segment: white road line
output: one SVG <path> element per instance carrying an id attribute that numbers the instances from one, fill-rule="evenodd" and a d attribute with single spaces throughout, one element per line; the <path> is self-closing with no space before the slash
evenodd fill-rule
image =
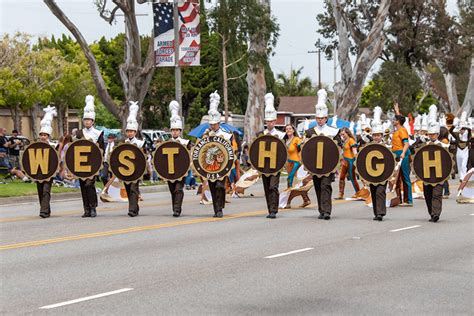
<path id="1" fill-rule="evenodd" d="M 417 228 L 422 226 L 420 225 L 413 225 L 415 226 L 411 226 L 398 229 L 390 230 L 390 232 L 397 232 L 407 230 Z"/>
<path id="2" fill-rule="evenodd" d="M 470 216 L 474 216 L 474 213 L 473 213 L 471 214 L 470 215 Z"/>
<path id="3" fill-rule="evenodd" d="M 38 308 L 41 309 L 50 309 L 58 307 L 64 306 L 81 302 L 90 300 L 104 297 L 129 291 L 133 290 L 133 288 L 125 288 L 118 290 L 99 294 L 82 298 L 72 300 L 59 303 L 45 306 Z"/>
<path id="4" fill-rule="evenodd" d="M 269 259 L 285 256 L 289 255 L 306 251 L 312 250 L 315 248 L 304 248 L 302 249 L 296 250 L 284 253 L 277 254 L 269 256 L 264 257 L 264 258 Z"/>

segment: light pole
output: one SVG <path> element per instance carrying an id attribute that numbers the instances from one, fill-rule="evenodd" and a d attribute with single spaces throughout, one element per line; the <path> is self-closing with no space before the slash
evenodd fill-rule
<path id="1" fill-rule="evenodd" d="M 178 2 L 177 0 L 173 0 L 173 6 L 174 28 L 174 47 L 175 55 L 174 53 L 175 67 L 175 99 L 180 105 L 179 114 L 182 118 L 182 99 L 181 78 L 181 69 L 179 63 L 179 48 L 180 50 L 179 41 L 179 31 L 180 33 L 179 21 Z"/>

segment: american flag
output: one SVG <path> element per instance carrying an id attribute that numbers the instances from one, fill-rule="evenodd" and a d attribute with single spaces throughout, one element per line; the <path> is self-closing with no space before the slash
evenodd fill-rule
<path id="1" fill-rule="evenodd" d="M 200 53 L 199 5 L 197 0 L 192 0 L 178 4 L 179 20 L 179 26 L 180 30 L 179 35 L 180 52 L 179 57 L 179 62 L 180 66 L 188 66 L 199 65 Z M 173 7 L 173 3 L 153 3 L 154 23 L 155 49 L 155 64 L 158 66 L 174 66 L 174 32 Z"/>
<path id="2" fill-rule="evenodd" d="M 165 33 L 170 30 L 173 30 L 174 26 L 173 19 L 173 3 L 153 3 L 154 25 L 154 33 L 155 37 Z"/>

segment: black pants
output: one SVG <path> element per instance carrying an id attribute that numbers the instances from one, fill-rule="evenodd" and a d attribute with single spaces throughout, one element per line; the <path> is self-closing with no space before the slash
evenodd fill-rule
<path id="1" fill-rule="evenodd" d="M 373 207 L 373 211 L 375 216 L 380 215 L 385 216 L 386 214 L 386 189 L 387 183 L 383 184 L 376 185 L 370 184 L 370 190 Z"/>
<path id="2" fill-rule="evenodd" d="M 313 181 L 317 197 L 318 206 L 318 210 L 320 214 L 327 213 L 330 215 L 332 210 L 332 188 L 331 184 L 334 180 L 335 177 L 333 173 L 331 175 L 318 178 L 317 176 L 313 176 Z"/>
<path id="3" fill-rule="evenodd" d="M 279 190 L 280 172 L 276 175 L 269 175 L 271 176 L 262 175 L 263 184 L 268 212 L 271 213 L 278 213 L 279 199 Z"/>
<path id="4" fill-rule="evenodd" d="M 82 194 L 83 206 L 85 211 L 89 211 L 92 209 L 97 207 L 98 205 L 97 195 L 95 185 L 95 179 L 90 179 L 84 180 L 80 179 L 79 182 L 80 182 L 81 194 Z"/>
<path id="5" fill-rule="evenodd" d="M 174 213 L 176 213 L 181 214 L 184 195 L 183 189 L 184 187 L 186 178 L 181 179 L 183 180 L 172 182 L 168 181 L 168 185 L 170 193 L 171 193 L 172 201 L 172 209 Z"/>
<path id="6" fill-rule="evenodd" d="M 223 210 L 225 206 L 225 199 L 226 193 L 225 182 L 225 178 L 222 180 L 217 180 L 213 182 L 209 181 L 208 182 L 211 193 L 213 204 L 214 212 L 216 213 Z"/>
<path id="7" fill-rule="evenodd" d="M 436 216 L 434 215 L 440 216 L 440 215 L 442 211 L 442 202 L 443 186 L 442 184 L 438 184 L 434 186 L 424 184 L 423 189 L 425 200 L 427 207 L 430 216 Z"/>
<path id="8" fill-rule="evenodd" d="M 138 214 L 139 212 L 139 207 L 138 203 L 139 195 L 139 186 L 138 182 L 134 183 L 125 183 L 125 186 L 129 202 L 129 212 L 134 214 Z"/>
<path id="9" fill-rule="evenodd" d="M 50 207 L 51 190 L 52 186 L 52 178 L 50 181 L 39 183 L 38 181 L 37 185 L 37 189 L 40 205 L 40 214 L 50 215 L 51 212 Z"/>
<path id="10" fill-rule="evenodd" d="M 103 168 L 100 173 L 100 177 L 104 186 L 106 185 L 109 180 L 109 166 L 108 162 L 104 162 L 103 164 Z"/>

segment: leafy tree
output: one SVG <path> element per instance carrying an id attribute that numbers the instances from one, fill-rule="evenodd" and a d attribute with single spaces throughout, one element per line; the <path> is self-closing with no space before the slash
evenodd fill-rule
<path id="1" fill-rule="evenodd" d="M 248 0 L 246 9 L 238 16 L 244 20 L 242 32 L 246 35 L 246 39 L 249 44 L 249 53 L 247 69 L 247 80 L 248 92 L 247 105 L 245 115 L 244 140 L 249 143 L 257 131 L 263 128 L 264 96 L 269 90 L 266 80 L 268 76 L 267 72 L 269 55 L 271 55 L 279 34 L 279 27 L 275 18 L 270 14 L 270 0 Z"/>
<path id="2" fill-rule="evenodd" d="M 131 100 L 137 100 L 141 106 L 146 95 L 154 72 L 154 53 L 152 41 L 148 41 L 148 47 L 146 50 L 146 58 L 143 58 L 142 49 L 142 44 L 135 13 L 135 0 L 116 0 L 112 1 L 102 0 L 96 0 L 94 2 L 99 12 L 99 16 L 110 24 L 114 22 L 116 13 L 122 13 L 124 17 L 125 23 L 124 57 L 118 68 L 122 85 L 124 98 L 117 102 L 112 96 L 107 86 L 103 76 L 98 62 L 93 52 L 77 27 L 61 9 L 54 0 L 43 0 L 50 10 L 73 35 L 76 40 L 79 44 L 88 62 L 89 66 L 97 91 L 99 98 L 104 105 L 116 118 L 120 120 L 123 128 L 126 126 L 126 119 L 128 115 L 128 102 Z M 142 0 L 136 0 L 139 4 L 146 2 Z M 141 117 L 139 117 L 139 122 L 141 122 Z M 111 3 L 112 7 L 107 6 Z"/>
<path id="3" fill-rule="evenodd" d="M 188 121 L 187 119 L 186 124 L 189 128 L 190 128 L 194 127 L 200 124 L 202 116 L 207 114 L 207 108 L 203 103 L 203 99 L 201 95 L 201 93 L 199 93 L 197 97 L 194 100 L 189 109 Z"/>
<path id="4" fill-rule="evenodd" d="M 116 119 L 105 107 L 102 103 L 98 103 L 95 108 L 96 114 L 96 119 L 95 124 L 109 128 L 111 128 L 116 129 L 121 128 L 121 122 Z"/>
<path id="5" fill-rule="evenodd" d="M 31 109 L 33 135 L 36 135 L 38 127 L 36 121 L 39 105 L 58 102 L 64 104 L 72 99 L 75 92 L 80 90 L 80 86 L 87 83 L 87 77 L 80 78 L 81 70 L 80 62 L 76 63 L 70 62 L 65 59 L 60 50 L 54 48 L 31 46 L 29 35 L 17 33 L 12 37 L 5 35 L 1 42 L 1 54 L 5 57 L 0 69 L 2 76 L 2 84 L 0 90 L 0 102 L 2 106 L 10 108 L 16 129 L 21 130 L 21 110 Z"/>
<path id="6" fill-rule="evenodd" d="M 421 81 L 414 71 L 405 64 L 387 61 L 383 63 L 379 71 L 374 75 L 372 79 L 362 92 L 361 105 L 372 108 L 379 106 L 385 111 L 392 109 L 394 102 L 398 102 L 402 113 L 407 114 L 416 110 L 418 106 L 419 95 L 422 90 Z"/>
<path id="7" fill-rule="evenodd" d="M 284 96 L 301 96 L 316 95 L 315 90 L 312 85 L 311 78 L 307 77 L 300 79 L 303 67 L 296 70 L 290 68 L 290 74 L 288 75 L 281 73 L 277 75 L 277 88 L 279 95 Z"/>
<path id="8" fill-rule="evenodd" d="M 68 108 L 82 108 L 84 105 L 84 97 L 88 94 L 94 94 L 95 89 L 91 75 L 88 68 L 87 62 L 78 43 L 71 38 L 63 34 L 61 38 L 56 40 L 54 36 L 50 39 L 44 38 L 40 38 L 38 44 L 35 49 L 39 50 L 50 49 L 56 49 L 62 54 L 64 61 L 60 70 L 62 76 L 52 86 L 50 90 L 52 94 L 49 103 L 57 107 L 58 117 L 59 134 L 63 135 L 67 129 L 65 117 Z"/>
<path id="9" fill-rule="evenodd" d="M 339 64 L 341 69 L 341 80 L 334 86 L 335 100 L 339 117 L 348 119 L 356 114 L 364 83 L 372 66 L 382 53 L 386 38 L 384 29 L 390 6 L 392 0 L 364 1 L 353 1 L 325 0 L 325 13 L 316 16 L 320 26 L 318 32 L 333 42 L 324 49 L 329 55 L 332 48 L 337 48 Z M 350 55 L 356 56 L 351 60 Z"/>

